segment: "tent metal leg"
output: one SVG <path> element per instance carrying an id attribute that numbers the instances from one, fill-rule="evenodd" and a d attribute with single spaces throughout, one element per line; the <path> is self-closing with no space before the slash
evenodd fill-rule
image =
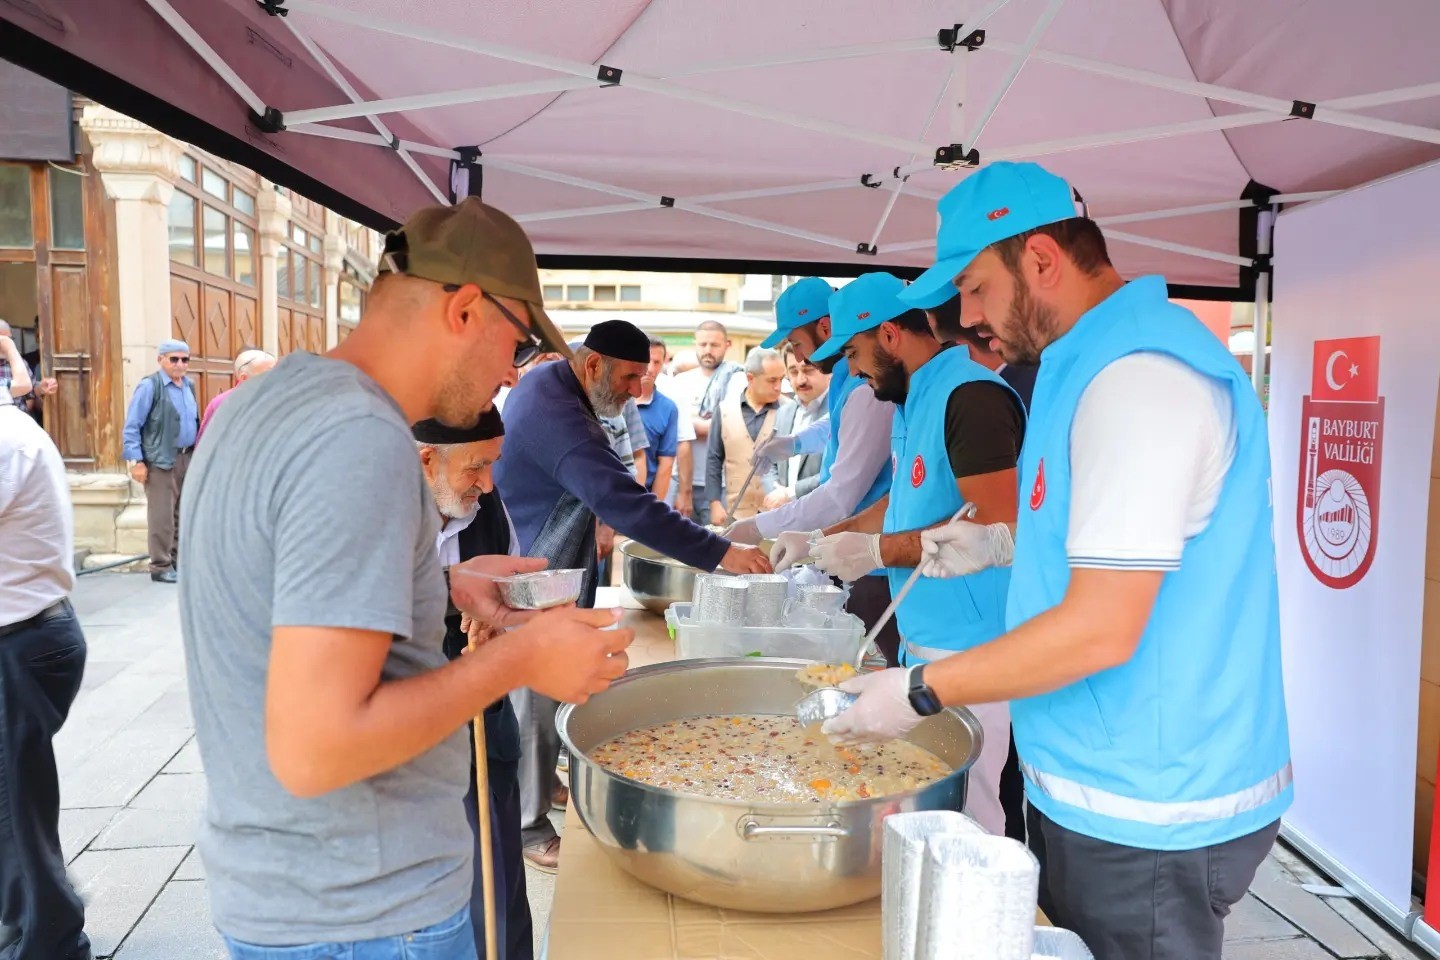
<path id="1" fill-rule="evenodd" d="M 1267 402 L 1268 370 L 1268 357 L 1267 344 L 1269 339 L 1270 319 L 1271 271 L 1269 267 L 1269 255 L 1272 251 L 1273 232 L 1275 213 L 1273 207 L 1266 209 L 1261 209 L 1257 218 L 1257 252 L 1264 260 L 1264 269 L 1259 271 L 1255 284 L 1254 343 L 1252 358 L 1252 383 L 1258 395 Z"/>

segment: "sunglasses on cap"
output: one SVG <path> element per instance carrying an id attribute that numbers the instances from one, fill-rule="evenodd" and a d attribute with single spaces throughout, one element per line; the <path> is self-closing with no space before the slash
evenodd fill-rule
<path id="1" fill-rule="evenodd" d="M 542 341 L 530 326 L 519 319 L 495 297 L 486 291 L 481 291 L 484 298 L 495 306 L 500 313 L 526 338 L 514 348 L 513 366 L 519 368 L 534 359 L 543 349 Z M 388 263 L 393 272 L 408 276 L 408 251 L 404 230 L 398 230 L 386 235 L 385 244 L 386 248 L 382 256 Z M 442 289 L 448 293 L 458 292 L 462 287 L 456 284 L 442 283 Z"/>

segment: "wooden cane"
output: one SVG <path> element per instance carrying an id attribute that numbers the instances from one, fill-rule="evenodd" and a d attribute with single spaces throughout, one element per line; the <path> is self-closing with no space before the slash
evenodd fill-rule
<path id="1" fill-rule="evenodd" d="M 486 957 L 490 960 L 498 960 L 499 956 L 496 924 L 495 885 L 492 849 L 492 827 L 488 781 L 488 753 L 482 712 L 472 720 L 476 776 L 477 813 L 480 847 Z M 479 646 L 472 635 L 467 646 L 467 653 L 471 653 Z"/>

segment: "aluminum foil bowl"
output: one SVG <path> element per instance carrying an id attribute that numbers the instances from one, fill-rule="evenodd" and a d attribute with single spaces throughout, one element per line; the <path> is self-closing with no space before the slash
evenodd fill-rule
<path id="1" fill-rule="evenodd" d="M 575 603 L 580 594 L 585 571 L 581 569 L 548 569 L 541 571 L 514 575 L 509 577 L 495 578 L 503 601 L 512 609 L 541 610 Z"/>
<path id="2" fill-rule="evenodd" d="M 645 785 L 600 767 L 588 758 L 590 751 L 611 738 L 632 729 L 684 717 L 711 714 L 793 714 L 795 702 L 805 691 L 795 675 L 808 661 L 761 658 L 681 660 L 633 670 L 581 706 L 563 705 L 557 715 L 557 730 L 570 755 L 571 804 L 610 859 L 643 882 L 683 898 L 723 908 L 772 913 L 810 912 L 861 902 L 880 894 L 884 818 L 895 812 L 962 808 L 969 770 L 980 752 L 984 734 L 972 713 L 950 709 L 923 721 L 905 737 L 947 761 L 954 770 L 946 777 L 909 792 L 868 799 L 801 804 L 759 803 L 682 794 Z"/>

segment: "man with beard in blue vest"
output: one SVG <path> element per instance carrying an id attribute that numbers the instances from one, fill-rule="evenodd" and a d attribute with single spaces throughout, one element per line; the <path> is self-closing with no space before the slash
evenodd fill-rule
<path id="1" fill-rule="evenodd" d="M 893 477 L 887 495 L 866 511 L 826 529 L 812 552 L 818 568 L 849 583 L 882 567 L 896 596 L 920 560 L 920 531 L 950 519 L 966 502 L 975 504 L 979 521 L 990 523 L 1013 523 L 1017 512 L 1017 465 L 1026 422 L 1020 399 L 1000 378 L 972 360 L 964 349 L 943 347 L 931 331 L 925 314 L 898 299 L 905 283 L 888 273 L 867 273 L 830 297 L 831 336 L 815 355 L 820 360 L 843 354 L 851 369 L 871 385 L 877 398 L 895 405 L 891 434 Z M 989 569 L 956 579 L 919 579 L 897 609 L 901 663 L 915 665 L 943 659 L 993 639 L 1003 632 L 1009 570 Z M 999 798 L 999 784 L 1009 745 L 1008 706 L 1001 697 L 995 702 L 970 705 L 984 728 L 984 746 L 970 774 L 965 811 L 990 832 L 1004 835 L 1007 820 Z"/>
<path id="2" fill-rule="evenodd" d="M 1075 931 L 1104 960 L 1221 960 L 1225 916 L 1247 890 L 1294 796 L 1282 678 L 1266 418 L 1248 377 L 1220 341 L 1188 311 L 1169 302 L 1164 278 L 1149 276 L 1125 283 L 1111 264 L 1098 226 L 1075 213 L 1069 184 L 1034 164 L 995 163 L 970 175 L 939 202 L 938 262 L 901 296 L 919 306 L 962 293 L 962 322 L 991 339 L 1008 362 L 1042 361 L 1021 466 L 1023 502 L 1017 524 L 959 521 L 922 534 L 925 575 L 967 577 L 987 568 L 1011 569 L 1006 633 L 994 641 L 911 671 L 883 670 L 848 682 L 859 701 L 825 728 L 844 743 L 894 738 L 945 706 L 1009 700 L 1028 799 L 1043 831 L 1051 920 Z"/>

